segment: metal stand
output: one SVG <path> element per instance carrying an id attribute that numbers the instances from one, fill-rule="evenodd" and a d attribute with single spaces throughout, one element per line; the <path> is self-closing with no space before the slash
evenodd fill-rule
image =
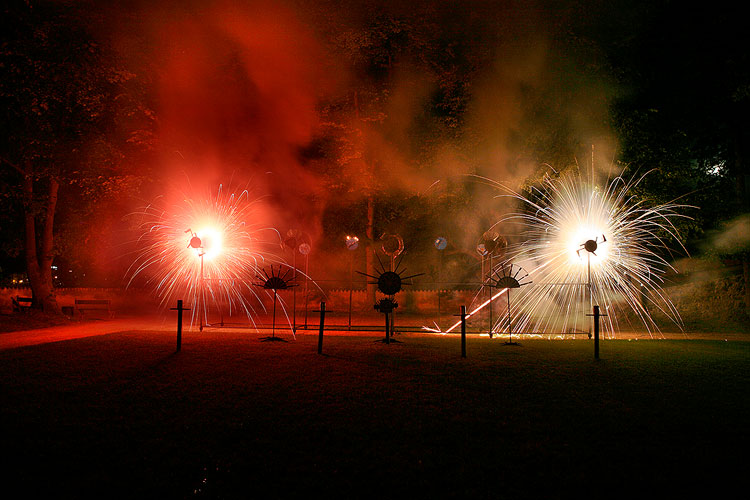
<path id="1" fill-rule="evenodd" d="M 199 317 L 199 331 L 203 332 L 204 325 L 203 320 L 203 316 L 205 313 L 205 304 L 206 300 L 205 293 L 204 268 L 204 256 L 205 254 L 202 250 L 200 254 L 200 292 L 199 311 L 198 309 Z"/>
<path id="2" fill-rule="evenodd" d="M 461 326 L 461 354 L 462 358 L 466 358 L 466 308 L 463 304 L 460 308 Z"/>
<path id="3" fill-rule="evenodd" d="M 375 304 L 374 308 L 384 314 L 385 318 L 385 335 L 384 339 L 375 340 L 378 342 L 382 342 L 386 344 L 395 343 L 401 343 L 393 338 L 392 339 L 393 311 L 398 305 L 392 298 L 383 298 Z"/>
<path id="4" fill-rule="evenodd" d="M 313 312 L 319 312 L 320 314 L 319 330 L 318 345 L 318 351 L 317 349 L 318 354 L 322 354 L 324 333 L 325 316 L 326 312 L 332 312 L 330 311 L 326 311 L 326 305 L 325 301 L 321 301 L 319 310 Z"/>
<path id="5" fill-rule="evenodd" d="M 177 324 L 177 341 L 176 352 L 180 352 L 181 348 L 182 336 L 182 331 L 183 317 L 182 315 L 183 311 L 187 311 L 191 310 L 187 308 L 183 308 L 183 300 L 177 300 L 177 308 L 172 308 L 170 309 L 178 311 Z"/>
<path id="6" fill-rule="evenodd" d="M 600 307 L 596 304 L 593 308 L 593 314 L 587 315 L 588 316 L 593 316 L 594 326 L 594 353 L 595 359 L 599 360 L 599 342 L 600 334 L 599 336 L 600 326 L 600 317 L 608 315 L 600 315 Z"/>
<path id="7" fill-rule="evenodd" d="M 507 300 L 508 322 L 509 322 L 508 326 L 509 340 L 503 344 L 506 345 L 517 345 L 515 346 L 521 345 L 517 342 L 512 342 L 512 323 L 511 318 L 512 318 L 511 314 L 510 293 L 510 288 L 506 289 Z"/>
<path id="8" fill-rule="evenodd" d="M 279 337 L 275 337 L 275 317 L 276 309 L 277 295 L 277 291 L 278 290 L 274 289 L 273 306 L 272 329 L 272 334 L 273 335 L 261 338 L 261 341 L 276 341 L 287 342 L 286 340 Z"/>

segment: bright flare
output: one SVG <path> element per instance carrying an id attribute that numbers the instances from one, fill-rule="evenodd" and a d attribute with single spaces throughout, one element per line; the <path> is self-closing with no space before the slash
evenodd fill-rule
<path id="1" fill-rule="evenodd" d="M 665 271 L 672 268 L 666 258 L 669 254 L 666 240 L 679 240 L 673 220 L 684 215 L 678 212 L 687 206 L 671 203 L 649 206 L 631 193 L 644 176 L 627 182 L 619 177 L 611 180 L 603 190 L 585 181 L 578 174 L 566 174 L 559 176 L 546 175 L 540 188 L 533 188 L 529 196 L 525 196 L 499 183 L 490 183 L 521 202 L 521 210 L 501 218 L 497 224 L 520 223 L 524 242 L 509 247 L 506 261 L 521 265 L 529 270 L 534 284 L 519 292 L 512 309 L 513 322 L 519 332 L 530 333 L 561 334 L 589 331 L 592 305 L 600 305 L 603 315 L 603 332 L 612 337 L 626 317 L 634 318 L 651 333 L 660 330 L 649 312 L 658 309 L 680 327 L 681 320 L 678 312 L 661 287 Z M 502 315 L 493 329 L 500 331 L 507 327 L 507 318 Z"/>
<path id="2" fill-rule="evenodd" d="M 258 227 L 251 222 L 257 219 L 258 201 L 249 199 L 248 190 L 227 194 L 220 185 L 216 195 L 198 199 L 184 197 L 181 203 L 171 206 L 163 206 L 158 202 L 147 207 L 135 215 L 141 216 L 143 233 L 139 240 L 140 249 L 128 272 L 130 285 L 137 277 L 145 277 L 147 283 L 154 287 L 163 307 L 176 303 L 176 299 L 183 299 L 191 308 L 193 323 L 200 318 L 203 325 L 208 323 L 209 308 L 228 308 L 229 316 L 235 311 L 246 314 L 249 320 L 254 323 L 255 305 L 262 306 L 252 282 L 266 263 L 280 263 L 279 258 L 267 249 L 280 247 L 280 237 L 274 229 Z"/>

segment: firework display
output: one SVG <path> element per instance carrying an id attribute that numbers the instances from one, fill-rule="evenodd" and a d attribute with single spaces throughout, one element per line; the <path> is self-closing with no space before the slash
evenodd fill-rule
<path id="1" fill-rule="evenodd" d="M 263 265 L 269 262 L 276 263 L 280 260 L 268 249 L 279 246 L 280 238 L 275 229 L 254 226 L 258 200 L 252 200 L 248 191 L 228 192 L 221 185 L 215 195 L 196 199 L 184 197 L 181 203 L 168 206 L 161 206 L 162 199 L 146 207 L 137 214 L 143 221 L 140 225 L 143 232 L 139 240 L 140 249 L 128 272 L 130 285 L 137 278 L 142 277 L 153 287 L 163 307 L 179 298 L 192 305 L 192 323 L 208 324 L 208 313 L 213 308 L 221 311 L 226 307 L 230 316 L 234 313 L 244 314 L 255 325 L 256 307 L 263 308 L 251 280 L 259 274 Z"/>
<path id="2" fill-rule="evenodd" d="M 634 319 L 651 333 L 660 330 L 649 311 L 659 310 L 678 325 L 682 324 L 679 313 L 662 288 L 665 272 L 672 268 L 667 260 L 669 240 L 680 241 L 674 223 L 676 218 L 687 217 L 679 212 L 687 206 L 674 203 L 668 203 L 651 206 L 633 194 L 633 190 L 647 174 L 627 181 L 620 177 L 612 178 L 603 189 L 576 173 L 545 175 L 540 187 L 531 189 L 529 195 L 525 196 L 499 183 L 492 183 L 504 192 L 501 196 L 510 196 L 520 201 L 521 209 L 501 218 L 496 225 L 519 224 L 522 231 L 522 242 L 509 246 L 503 266 L 512 261 L 524 266 L 534 277 L 534 284 L 521 291 L 512 311 L 512 321 L 517 332 L 556 334 L 587 332 L 591 321 L 586 315 L 598 304 L 606 315 L 603 327 L 606 335 L 613 336 L 621 326 L 621 322 Z M 502 316 L 492 328 L 496 331 L 507 329 L 508 318 Z"/>

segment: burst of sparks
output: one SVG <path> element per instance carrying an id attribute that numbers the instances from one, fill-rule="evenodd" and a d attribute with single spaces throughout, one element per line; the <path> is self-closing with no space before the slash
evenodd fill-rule
<path id="1" fill-rule="evenodd" d="M 517 332 L 540 333 L 568 333 L 585 331 L 590 328 L 591 319 L 586 317 L 594 305 L 601 305 L 605 335 L 613 336 L 624 313 L 630 310 L 649 333 L 660 330 L 648 309 L 656 308 L 681 327 L 679 313 L 662 288 L 665 272 L 672 267 L 665 257 L 668 240 L 680 241 L 673 220 L 685 216 L 679 212 L 688 206 L 674 203 L 668 203 L 651 206 L 631 193 L 645 175 L 628 181 L 618 176 L 608 182 L 604 190 L 582 179 L 580 173 L 558 176 L 545 175 L 541 187 L 532 189 L 532 195 L 527 197 L 499 183 L 492 183 L 522 203 L 522 209 L 500 219 L 497 224 L 520 223 L 525 241 L 509 248 L 505 262 L 515 262 L 529 269 L 535 284 L 527 287 L 516 302 L 513 321 Z M 494 328 L 500 331 L 507 326 L 507 319 L 502 316 Z"/>
<path id="2" fill-rule="evenodd" d="M 262 305 L 251 282 L 266 261 L 279 262 L 278 258 L 268 250 L 272 240 L 278 248 L 280 237 L 274 229 L 258 227 L 250 222 L 255 218 L 258 200 L 251 200 L 248 190 L 228 193 L 220 185 L 216 195 L 197 199 L 185 197 L 181 203 L 170 206 L 161 206 L 162 199 L 146 207 L 137 214 L 142 220 L 138 254 L 128 272 L 130 285 L 140 275 L 153 287 L 163 307 L 173 303 L 179 298 L 192 305 L 192 321 L 200 319 L 202 324 L 208 324 L 209 309 L 228 306 L 229 316 L 234 311 L 244 313 L 253 324 L 256 311 L 253 304 Z"/>

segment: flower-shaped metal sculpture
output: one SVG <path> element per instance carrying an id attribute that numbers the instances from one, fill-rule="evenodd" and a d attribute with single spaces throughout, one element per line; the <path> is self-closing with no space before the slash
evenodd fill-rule
<path id="1" fill-rule="evenodd" d="M 425 273 L 420 273 L 404 277 L 405 269 L 399 271 L 401 260 L 396 264 L 395 269 L 390 271 L 386 270 L 382 262 L 376 252 L 376 256 L 380 265 L 380 272 L 378 276 L 374 276 L 363 272 L 356 271 L 362 275 L 376 280 L 368 282 L 368 284 L 376 284 L 380 292 L 387 296 L 392 297 L 401 290 L 403 285 L 409 285 L 412 283 L 405 283 L 405 281 L 415 277 L 423 275 Z"/>
<path id="2" fill-rule="evenodd" d="M 286 290 L 298 286 L 298 283 L 293 283 L 294 276 L 288 276 L 294 270 L 290 268 L 283 272 L 281 264 L 275 272 L 273 264 L 269 273 L 262 269 L 263 276 L 257 275 L 258 283 L 252 283 L 257 286 L 269 291 L 273 291 L 273 305 L 272 328 L 272 336 L 260 339 L 263 341 L 286 341 L 275 336 L 275 324 L 276 310 L 277 294 L 279 290 Z"/>
<path id="3" fill-rule="evenodd" d="M 394 299 L 395 294 L 401 291 L 403 285 L 410 285 L 404 281 L 425 274 L 420 273 L 404 277 L 405 269 L 399 271 L 401 260 L 400 258 L 398 262 L 390 271 L 386 270 L 384 265 L 376 253 L 377 260 L 380 265 L 380 273 L 377 277 L 358 271 L 357 272 L 362 275 L 373 279 L 377 281 L 369 281 L 368 284 L 376 284 L 380 292 L 386 295 L 386 299 L 382 299 L 375 305 L 375 309 L 380 311 L 385 315 L 386 327 L 385 343 L 390 343 L 390 337 L 393 331 L 393 327 L 392 314 L 397 305 Z"/>
<path id="4" fill-rule="evenodd" d="M 522 282 L 530 275 L 519 266 L 506 263 L 494 270 L 493 274 L 490 276 L 488 285 L 493 288 L 506 289 L 508 321 L 508 327 L 509 339 L 506 345 L 518 345 L 518 343 L 512 341 L 512 322 L 510 296 L 511 289 L 517 289 L 533 282 Z"/>

